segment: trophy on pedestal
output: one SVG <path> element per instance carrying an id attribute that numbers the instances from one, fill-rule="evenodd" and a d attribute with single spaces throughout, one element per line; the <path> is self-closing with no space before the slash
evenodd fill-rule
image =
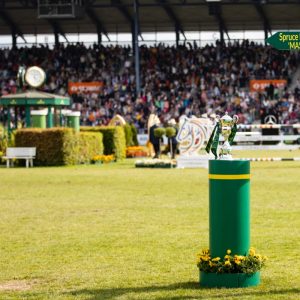
<path id="1" fill-rule="evenodd" d="M 207 144 L 206 148 L 207 154 L 211 151 L 214 155 L 216 159 L 228 160 L 232 160 L 231 150 L 231 146 L 233 142 L 237 129 L 238 116 L 234 114 L 233 118 L 230 117 L 227 112 L 221 119 L 218 115 L 216 119 L 217 122 Z M 219 145 L 220 135 L 223 136 L 224 140 L 223 144 L 221 145 L 219 150 Z"/>
<path id="2" fill-rule="evenodd" d="M 235 288 L 255 286 L 260 283 L 260 267 L 254 268 L 255 264 L 251 264 L 253 272 L 245 269 L 239 269 L 235 261 L 236 257 L 252 258 L 250 248 L 250 161 L 246 160 L 232 159 L 231 152 L 231 146 L 237 130 L 237 126 L 238 116 L 230 117 L 227 112 L 222 118 L 218 118 L 212 134 L 205 150 L 214 154 L 216 159 L 209 160 L 209 168 L 208 172 L 209 186 L 209 257 L 210 261 L 207 268 L 200 268 L 200 285 L 207 287 L 218 287 Z M 221 267 L 214 268 L 216 262 L 225 268 L 223 272 Z M 219 141 L 221 136 L 223 141 L 219 148 Z M 232 264 L 227 260 L 232 256 Z"/>

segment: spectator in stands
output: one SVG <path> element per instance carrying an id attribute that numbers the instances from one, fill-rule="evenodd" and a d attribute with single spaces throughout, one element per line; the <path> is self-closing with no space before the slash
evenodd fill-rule
<path id="1" fill-rule="evenodd" d="M 0 94 L 16 93 L 17 89 L 15 80 L 19 65 L 23 64 L 27 66 L 38 65 L 47 72 L 47 81 L 43 88 L 46 92 L 57 93 L 67 96 L 68 82 L 85 82 L 98 81 L 103 83 L 102 89 L 98 93 L 85 91 L 72 95 L 72 109 L 81 110 L 81 125 L 94 125 L 107 124 L 114 114 L 118 113 L 137 126 L 140 132 L 145 131 L 147 118 L 151 112 L 149 108 L 154 107 L 160 115 L 163 122 L 172 118 L 178 119 L 182 114 L 200 116 L 205 112 L 209 115 L 213 113 L 222 114 L 227 111 L 231 114 L 237 114 L 245 124 L 256 122 L 260 119 L 260 111 L 271 107 L 277 110 L 279 122 L 291 123 L 299 122 L 300 85 L 296 84 L 292 91 L 271 85 L 266 92 L 250 92 L 248 88 L 250 79 L 286 79 L 290 84 L 299 65 L 300 56 L 298 52 L 284 52 L 268 47 L 244 41 L 240 43 L 208 45 L 203 48 L 199 48 L 194 44 L 181 45 L 177 48 L 161 44 L 149 47 L 140 46 L 142 94 L 140 98 L 135 98 L 135 76 L 134 63 L 130 47 L 111 46 L 105 47 L 97 44 L 87 47 L 81 43 L 64 45 L 60 44 L 51 49 L 47 46 L 39 46 L 0 50 Z M 6 111 L 2 110 L 2 120 Z"/>

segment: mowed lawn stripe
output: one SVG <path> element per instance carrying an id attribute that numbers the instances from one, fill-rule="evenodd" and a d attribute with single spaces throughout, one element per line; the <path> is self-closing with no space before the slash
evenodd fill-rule
<path id="1" fill-rule="evenodd" d="M 19 168 L 10 169 L 0 168 L 1 183 L 0 240 L 0 299 L 213 299 L 225 297 L 236 299 L 294 299 L 300 291 L 299 228 L 299 192 L 300 162 L 252 162 L 251 195 L 251 244 L 270 258 L 262 274 L 262 283 L 259 287 L 242 290 L 199 289 L 195 253 L 208 246 L 208 188 L 207 169 L 170 170 L 166 169 L 134 169 L 132 159 L 122 163 L 102 166 L 87 166 L 31 169 Z M 22 290 L 2 290 L 1 284 L 26 280 L 30 288 Z"/>

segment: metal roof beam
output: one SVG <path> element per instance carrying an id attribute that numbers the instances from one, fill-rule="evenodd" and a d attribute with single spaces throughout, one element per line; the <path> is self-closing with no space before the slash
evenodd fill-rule
<path id="1" fill-rule="evenodd" d="M 175 29 L 176 31 L 180 31 L 183 35 L 185 39 L 186 39 L 184 31 L 182 25 L 180 21 L 176 15 L 171 7 L 170 3 L 167 2 L 169 1 L 163 0 L 157 0 L 156 2 L 161 5 L 167 14 L 169 18 L 173 21 L 175 25 Z"/>
<path id="2" fill-rule="evenodd" d="M 10 27 L 12 35 L 17 35 L 21 37 L 24 41 L 26 44 L 27 42 L 25 38 L 23 33 L 19 27 L 13 20 L 5 11 L 1 10 L 0 11 L 0 18 Z"/>
<path id="3" fill-rule="evenodd" d="M 64 37 L 64 39 L 67 41 L 65 42 L 69 42 L 64 31 L 62 29 L 59 23 L 58 22 L 51 19 L 47 19 L 47 20 L 53 29 L 53 30 L 55 34 L 59 34 Z"/>
<path id="4" fill-rule="evenodd" d="M 208 3 L 209 15 L 211 15 L 215 17 L 218 23 L 220 31 L 221 37 L 222 40 L 223 38 L 223 33 L 224 31 L 226 35 L 229 40 L 230 38 L 227 27 L 222 15 L 222 7 L 220 3 L 216 3 L 210 2 L 212 3 Z"/>
<path id="5" fill-rule="evenodd" d="M 267 17 L 262 5 L 261 6 L 261 2 L 257 0 L 252 0 L 257 12 L 262 20 L 263 20 L 264 27 L 265 31 L 269 31 L 270 34 L 272 34 L 272 31 L 268 17 Z"/>
<path id="6" fill-rule="evenodd" d="M 117 4 L 117 8 L 121 13 L 127 20 L 131 25 L 135 22 L 134 21 L 129 12 L 127 8 L 122 2 L 121 0 L 113 0 L 112 2 L 113 4 Z"/>
<path id="7" fill-rule="evenodd" d="M 23 8 L 36 8 L 37 6 L 37 1 L 35 0 L 18 0 L 21 4 Z"/>
<path id="8" fill-rule="evenodd" d="M 120 6 L 125 7 L 132 7 L 132 3 L 125 3 L 120 5 L 115 1 L 119 0 L 111 0 L 111 2 L 104 3 L 100 0 L 96 1 L 97 0 L 90 0 L 89 2 L 93 8 L 108 8 Z M 208 2 L 204 1 L 194 2 L 190 2 L 182 0 L 178 0 L 178 2 L 171 2 L 168 4 L 172 7 L 188 7 L 207 6 Z M 282 5 L 295 4 L 299 4 L 299 0 L 267 0 L 267 5 Z M 253 0 L 243 1 L 233 0 L 226 2 L 222 1 L 222 6 L 238 5 L 242 7 L 245 5 L 251 5 Z M 9 9 L 19 10 L 22 9 L 31 9 L 31 6 L 25 7 L 18 7 L 9 4 L 13 1 L 5 0 L 0 0 L 0 8 L 1 6 L 1 1 L 4 3 L 6 2 L 6 8 Z M 151 7 L 158 7 L 162 5 L 154 2 L 152 3 L 145 2 L 147 3 L 140 3 L 139 6 L 144 8 Z M 35 3 L 36 3 L 36 0 L 28 0 Z M 34 8 L 36 6 L 33 4 Z M 22 0 L 25 1 L 27 0 Z M 209 2 L 212 3 L 214 2 Z"/>
<path id="9" fill-rule="evenodd" d="M 105 28 L 103 24 L 100 20 L 98 16 L 97 16 L 95 12 L 90 6 L 86 7 L 86 12 L 89 18 L 90 18 L 97 28 L 97 31 L 99 31 L 103 33 L 109 41 L 110 41 L 107 30 Z"/>
<path id="10" fill-rule="evenodd" d="M 221 14 L 217 14 L 216 17 L 218 21 L 220 29 L 221 30 L 226 34 L 228 39 L 230 40 L 230 38 L 227 27 Z"/>
<path id="11" fill-rule="evenodd" d="M 127 20 L 130 24 L 131 28 L 135 27 L 134 26 L 134 20 L 130 14 L 128 9 L 126 5 L 120 0 L 112 0 L 112 5 L 114 5 L 121 13 Z M 143 41 L 143 38 L 140 30 L 140 26 L 138 26 L 139 28 L 139 30 L 138 34 L 141 38 Z M 138 4 L 139 6 L 141 5 L 139 4 Z"/>

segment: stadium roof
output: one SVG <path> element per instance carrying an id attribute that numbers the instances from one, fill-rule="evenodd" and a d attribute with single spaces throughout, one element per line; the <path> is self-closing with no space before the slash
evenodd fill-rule
<path id="1" fill-rule="evenodd" d="M 239 30 L 264 30 L 270 32 L 277 29 L 295 29 L 300 28 L 300 0 L 225 0 L 218 2 L 212 2 L 204 0 L 139 0 L 139 17 L 140 33 L 146 32 L 175 31 L 183 33 L 185 31 L 217 31 L 221 29 L 225 32 Z M 100 33 L 104 34 L 113 33 L 131 33 L 134 22 L 134 15 L 133 0 L 85 0 L 81 9 L 84 13 L 81 18 L 70 19 L 52 19 L 38 18 L 38 0 L 0 0 L 0 35 L 13 34 L 20 36 L 27 34 L 47 34 L 55 32 L 63 35 L 70 33 Z"/>

